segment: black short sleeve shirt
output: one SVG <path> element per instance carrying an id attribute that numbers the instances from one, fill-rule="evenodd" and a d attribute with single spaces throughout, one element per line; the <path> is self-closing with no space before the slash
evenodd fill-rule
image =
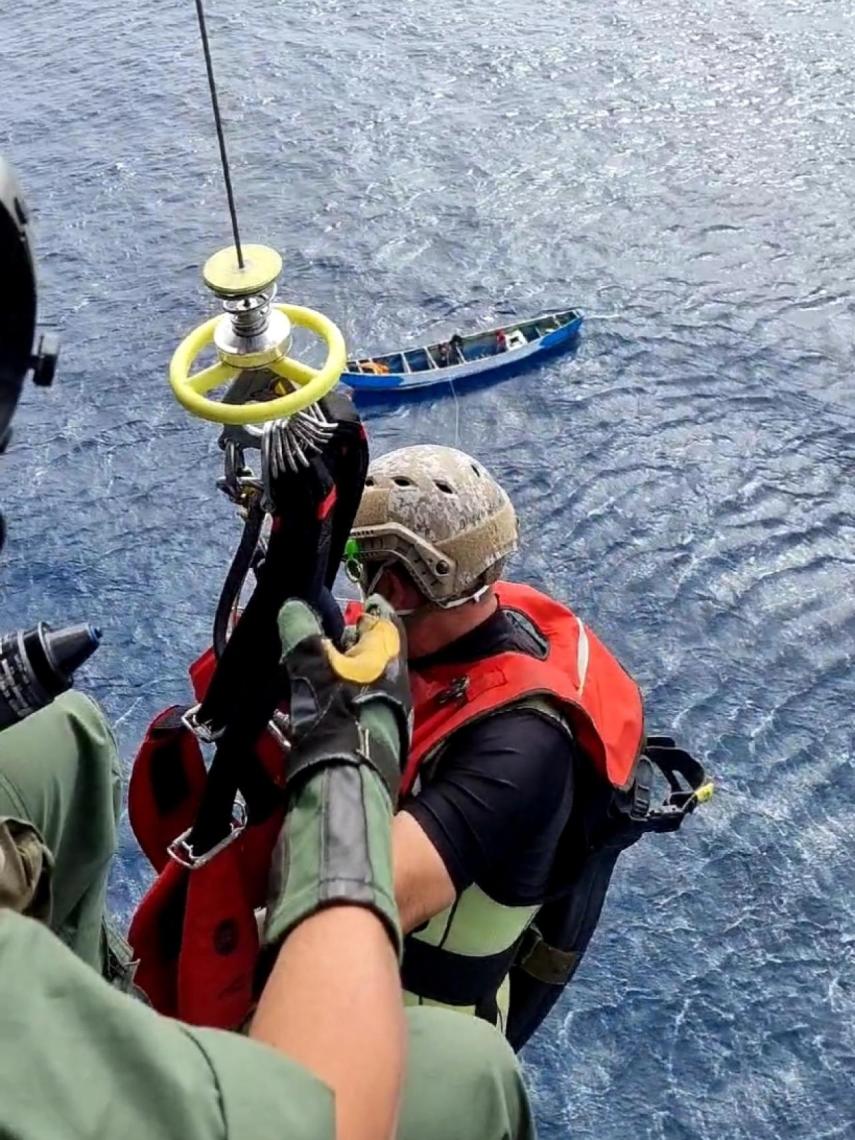
<path id="1" fill-rule="evenodd" d="M 528 708 L 510 708 L 457 731 L 444 749 L 434 774 L 418 796 L 409 797 L 402 807 L 417 820 L 442 858 L 457 892 L 476 882 L 491 898 L 505 905 L 529 905 L 540 901 L 546 893 L 558 844 L 573 808 L 575 748 L 568 732 L 545 715 Z M 438 664 L 466 663 L 509 650 L 537 653 L 537 643 L 500 608 L 491 617 L 462 638 L 429 657 L 409 662 L 414 671 Z"/>

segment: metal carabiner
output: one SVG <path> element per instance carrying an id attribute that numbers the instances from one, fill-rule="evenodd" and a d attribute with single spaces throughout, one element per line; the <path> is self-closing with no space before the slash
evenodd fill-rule
<path id="1" fill-rule="evenodd" d="M 181 718 L 182 724 L 191 731 L 201 743 L 210 744 L 214 743 L 222 737 L 225 731 L 225 727 L 216 730 L 198 720 L 198 714 L 201 708 L 201 704 L 197 704 L 186 711 Z"/>
<path id="2" fill-rule="evenodd" d="M 232 819 L 229 832 L 224 838 L 207 851 L 197 855 L 188 841 L 193 828 L 188 828 L 172 841 L 167 848 L 167 853 L 171 859 L 189 870 L 193 870 L 206 864 L 238 838 L 243 832 L 247 825 L 247 814 L 245 808 L 238 801 L 235 805 L 236 814 Z"/>

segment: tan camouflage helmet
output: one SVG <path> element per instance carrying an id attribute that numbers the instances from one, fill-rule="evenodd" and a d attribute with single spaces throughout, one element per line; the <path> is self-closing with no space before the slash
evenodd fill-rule
<path id="1" fill-rule="evenodd" d="M 352 533 L 370 586 L 375 584 L 381 568 L 392 563 L 403 566 L 428 601 L 447 609 L 478 596 L 500 576 L 506 558 L 518 548 L 518 533 L 515 511 L 507 494 L 479 462 L 457 449 L 422 444 L 395 450 L 371 462 Z"/>

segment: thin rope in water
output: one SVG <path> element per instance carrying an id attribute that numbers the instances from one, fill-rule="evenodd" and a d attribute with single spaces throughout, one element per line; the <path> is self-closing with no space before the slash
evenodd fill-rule
<path id="1" fill-rule="evenodd" d="M 204 11 L 202 0 L 195 0 L 196 9 L 205 61 L 211 100 L 220 152 L 221 163 L 239 268 L 244 269 L 244 262 L 236 208 L 231 179 L 230 169 L 219 105 Z"/>
<path id="2" fill-rule="evenodd" d="M 454 401 L 455 413 L 455 434 L 454 447 L 460 449 L 460 402 L 455 388 L 453 379 L 450 378 L 448 381 Z"/>

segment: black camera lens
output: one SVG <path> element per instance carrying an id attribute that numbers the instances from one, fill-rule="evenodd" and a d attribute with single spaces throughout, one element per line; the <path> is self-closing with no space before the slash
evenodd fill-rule
<path id="1" fill-rule="evenodd" d="M 101 639 L 101 630 L 86 622 L 54 630 L 46 623 L 42 622 L 31 629 L 10 634 L 0 638 L 0 729 L 7 727 L 43 707 L 71 686 L 74 672 L 97 649 Z"/>

